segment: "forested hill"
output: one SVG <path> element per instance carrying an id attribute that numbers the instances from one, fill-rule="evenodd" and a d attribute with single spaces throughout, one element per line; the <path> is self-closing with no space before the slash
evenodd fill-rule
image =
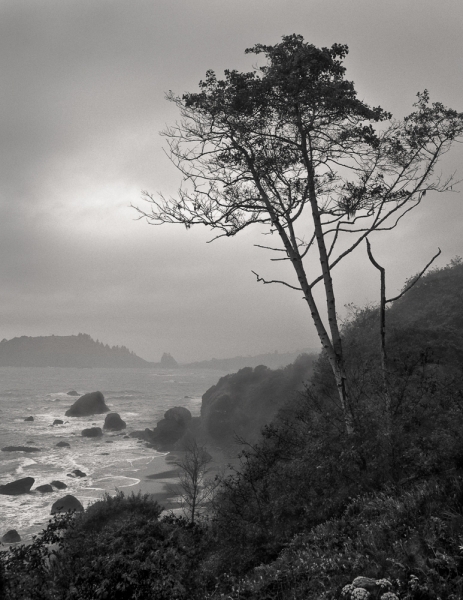
<path id="1" fill-rule="evenodd" d="M 23 367 L 79 367 L 83 368 L 96 367 L 148 367 L 152 365 L 132 352 L 124 346 L 116 346 L 110 347 L 98 341 L 94 341 L 89 335 L 81 333 L 77 335 L 65 336 L 16 337 L 10 340 L 3 339 L 0 343 L 0 367 L 6 366 Z"/>

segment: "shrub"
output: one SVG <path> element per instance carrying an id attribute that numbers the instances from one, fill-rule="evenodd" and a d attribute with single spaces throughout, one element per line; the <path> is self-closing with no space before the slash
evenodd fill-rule
<path id="1" fill-rule="evenodd" d="M 200 526 L 187 523 L 184 519 L 168 516 L 160 518 L 162 508 L 147 495 L 125 496 L 120 492 L 114 497 L 107 496 L 93 505 L 84 513 L 75 516 L 63 515 L 56 517 L 42 534 L 36 537 L 32 546 L 23 546 L 3 557 L 6 574 L 6 600 L 42 599 L 91 600 L 107 599 L 115 600 L 156 598 L 168 600 L 203 597 L 203 588 L 198 576 L 198 565 L 205 548 L 204 531 Z M 55 543 L 58 548 L 50 549 L 49 542 Z"/>

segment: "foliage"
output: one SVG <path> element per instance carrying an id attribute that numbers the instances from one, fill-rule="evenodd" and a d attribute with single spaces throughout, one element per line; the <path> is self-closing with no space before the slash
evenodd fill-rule
<path id="1" fill-rule="evenodd" d="M 156 598 L 168 600 L 201 597 L 197 568 L 199 558 L 204 551 L 204 531 L 198 526 L 173 516 L 159 518 L 162 508 L 147 495 L 125 496 L 120 492 L 113 498 L 107 496 L 80 516 L 57 516 L 31 546 L 21 546 L 3 556 L 6 576 L 6 600 L 25 599 L 95 600 L 108 598 L 112 600 Z M 48 547 L 49 542 L 56 544 L 56 548 Z"/>
<path id="2" fill-rule="evenodd" d="M 346 438 L 335 382 L 326 356 L 322 355 L 306 392 L 282 408 L 273 423 L 263 431 L 262 439 L 243 453 L 241 468 L 227 479 L 216 501 L 216 525 L 221 543 L 216 556 L 218 568 L 240 574 L 259 563 L 271 561 L 293 535 L 339 515 L 351 498 L 380 489 L 389 484 L 400 485 L 408 481 L 424 480 L 439 473 L 459 471 L 463 464 L 461 433 L 463 426 L 463 370 L 453 363 L 435 363 L 432 357 L 432 348 L 420 346 L 422 335 L 419 326 L 404 331 L 404 340 L 396 330 L 390 354 L 395 369 L 390 373 L 393 395 L 392 433 L 385 426 L 385 402 L 380 366 L 377 327 L 378 312 L 372 307 L 357 311 L 344 328 L 344 343 L 350 357 L 347 366 L 350 381 L 355 434 Z M 451 296 L 461 280 L 460 266 L 445 271 L 455 285 L 447 284 Z M 432 273 L 423 279 L 420 295 L 422 306 L 427 303 L 426 284 L 436 275 Z M 439 302 L 447 302 L 444 289 Z"/>
<path id="3" fill-rule="evenodd" d="M 240 457 L 240 466 L 224 479 L 214 499 L 210 520 L 198 524 L 170 515 L 161 517 L 162 508 L 147 495 L 105 497 L 80 514 L 56 515 L 30 546 L 18 546 L 0 554 L 0 588 L 6 600 L 96 600 L 100 599 L 257 600 L 456 600 L 463 597 L 463 386 L 461 298 L 463 265 L 456 259 L 447 267 L 431 271 L 388 310 L 389 375 L 392 401 L 392 430 L 384 426 L 385 405 L 378 342 L 378 310 L 374 307 L 355 309 L 343 328 L 343 341 L 349 357 L 346 366 L 350 381 L 354 434 L 347 435 L 335 380 L 326 355 L 321 355 L 305 391 L 279 399 L 279 411 L 256 442 L 248 443 Z M 305 369 L 303 361 L 278 373 L 259 366 L 224 378 L 207 397 L 211 402 L 216 392 L 222 410 L 232 398 L 265 404 L 274 386 L 280 395 Z M 198 465 L 207 468 L 207 457 L 198 445 Z M 371 579 L 369 588 L 357 588 L 359 577 Z"/>
<path id="4" fill-rule="evenodd" d="M 428 91 L 419 93 L 414 112 L 398 122 L 380 107 L 372 108 L 358 98 L 353 83 L 345 79 L 345 68 L 342 63 L 348 52 L 347 45 L 334 44 L 331 48 L 318 48 L 294 34 L 271 46 L 258 44 L 245 52 L 264 56 L 267 63 L 247 73 L 227 69 L 222 80 L 209 70 L 198 92 L 167 96 L 179 109 L 182 121 L 164 132 L 168 140 L 170 157 L 183 176 L 184 184 L 174 199 L 145 193 L 151 212 L 137 211 L 152 224 L 177 223 L 190 227 L 197 224 L 209 226 L 219 236 L 233 236 L 249 226 L 259 224 L 278 239 L 271 245 L 257 245 L 278 254 L 278 261 L 289 261 L 293 280 L 267 280 L 255 273 L 259 282 L 282 284 L 302 293 L 336 381 L 346 432 L 352 434 L 354 427 L 348 380 L 337 315 L 332 270 L 372 232 L 391 230 L 419 203 L 428 191 L 444 192 L 451 189 L 452 178 L 433 177 L 438 161 L 463 134 L 463 115 L 438 103 L 430 103 Z M 319 282 L 323 284 L 328 323 L 326 327 L 313 290 Z M 314 263 L 318 272 L 312 280 Z"/>
<path id="5" fill-rule="evenodd" d="M 456 600 L 463 595 L 463 480 L 460 476 L 443 479 L 431 479 L 426 482 L 403 488 L 387 488 L 382 491 L 358 497 L 350 502 L 342 514 L 294 537 L 273 563 L 258 566 L 244 579 L 233 578 L 213 597 L 231 600 L 294 600 L 303 598 L 307 600 L 339 599 L 348 597 L 341 591 L 359 575 L 381 580 L 377 594 L 361 595 L 373 599 L 385 593 L 387 588 L 402 600 Z"/>
<path id="6" fill-rule="evenodd" d="M 312 373 L 315 357 L 302 353 L 293 363 L 283 368 L 274 370 L 266 368 L 263 364 L 253 369 L 249 367 L 241 369 L 236 373 L 230 374 L 223 377 L 203 395 L 201 410 L 201 416 L 203 424 L 209 434 L 223 445 L 226 441 L 238 436 L 249 441 L 256 441 L 262 427 L 271 422 L 280 407 L 293 396 L 296 391 L 303 389 L 304 382 L 308 380 Z"/>

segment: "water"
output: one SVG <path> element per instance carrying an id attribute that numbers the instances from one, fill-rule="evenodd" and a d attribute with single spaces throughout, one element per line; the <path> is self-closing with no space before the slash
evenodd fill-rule
<path id="1" fill-rule="evenodd" d="M 0 452 L 0 485 L 25 477 L 34 477 L 35 481 L 31 493 L 18 496 L 0 495 L 0 538 L 8 529 L 17 529 L 24 542 L 41 530 L 50 517 L 50 508 L 54 501 L 66 494 L 75 494 L 85 507 L 105 492 L 114 493 L 116 489 L 130 492 L 130 488 L 140 483 L 140 472 L 148 467 L 153 474 L 171 468 L 165 464 L 165 455 L 148 448 L 133 438 L 123 438 L 132 431 L 154 427 L 167 409 L 176 406 L 185 406 L 195 416 L 199 415 L 202 395 L 210 386 L 215 384 L 223 373 L 214 370 L 94 369 L 48 368 L 16 368 L 0 367 L 0 448 L 7 446 L 29 446 L 41 448 L 41 452 Z M 77 398 L 66 394 L 75 389 L 80 395 L 100 389 L 110 410 L 119 413 L 128 426 L 123 432 L 107 433 L 99 440 L 81 438 L 82 429 L 96 425 L 102 427 L 105 415 L 77 418 L 64 417 L 64 413 Z M 53 480 L 63 481 L 69 488 L 42 495 L 34 489 Z M 66 475 L 75 469 L 79 469 L 87 474 L 86 478 L 72 478 Z M 56 448 L 58 441 L 68 442 L 72 448 Z M 54 419 L 63 419 L 64 425 L 52 426 Z M 23 421 L 28 416 L 34 416 L 34 422 Z"/>

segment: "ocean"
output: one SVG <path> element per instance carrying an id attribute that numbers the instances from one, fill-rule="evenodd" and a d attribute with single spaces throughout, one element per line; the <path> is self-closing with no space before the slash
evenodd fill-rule
<path id="1" fill-rule="evenodd" d="M 30 493 L 17 496 L 0 495 L 0 537 L 10 529 L 16 529 L 26 543 L 48 523 L 52 503 L 67 493 L 73 494 L 86 506 L 108 492 L 112 494 L 118 489 L 130 493 L 130 488 L 143 489 L 140 472 L 149 468 L 151 474 L 160 473 L 171 467 L 166 465 L 166 455 L 148 448 L 134 438 L 125 438 L 131 431 L 154 427 L 168 409 L 175 406 L 183 406 L 189 409 L 193 416 L 200 416 L 201 395 L 225 374 L 217 370 L 108 368 L 95 369 L 65 368 L 24 368 L 2 367 L 0 371 L 0 448 L 8 446 L 28 446 L 40 448 L 40 452 L 0 452 L 0 485 L 25 477 L 36 478 Z M 72 389 L 81 394 L 100 390 L 110 411 L 119 413 L 128 426 L 121 432 L 107 433 L 98 440 L 81 437 L 81 430 L 94 425 L 103 427 L 105 415 L 77 418 L 65 417 L 64 413 L 78 397 L 67 395 Z M 38 486 L 54 480 L 59 480 L 67 484 L 67 489 L 44 494 L 33 490 Z M 72 478 L 67 475 L 77 468 L 88 475 L 84 478 Z M 70 448 L 55 447 L 59 441 L 69 442 Z M 52 426 L 54 419 L 63 419 L 64 425 Z M 31 422 L 24 421 L 29 416 L 35 419 Z"/>

